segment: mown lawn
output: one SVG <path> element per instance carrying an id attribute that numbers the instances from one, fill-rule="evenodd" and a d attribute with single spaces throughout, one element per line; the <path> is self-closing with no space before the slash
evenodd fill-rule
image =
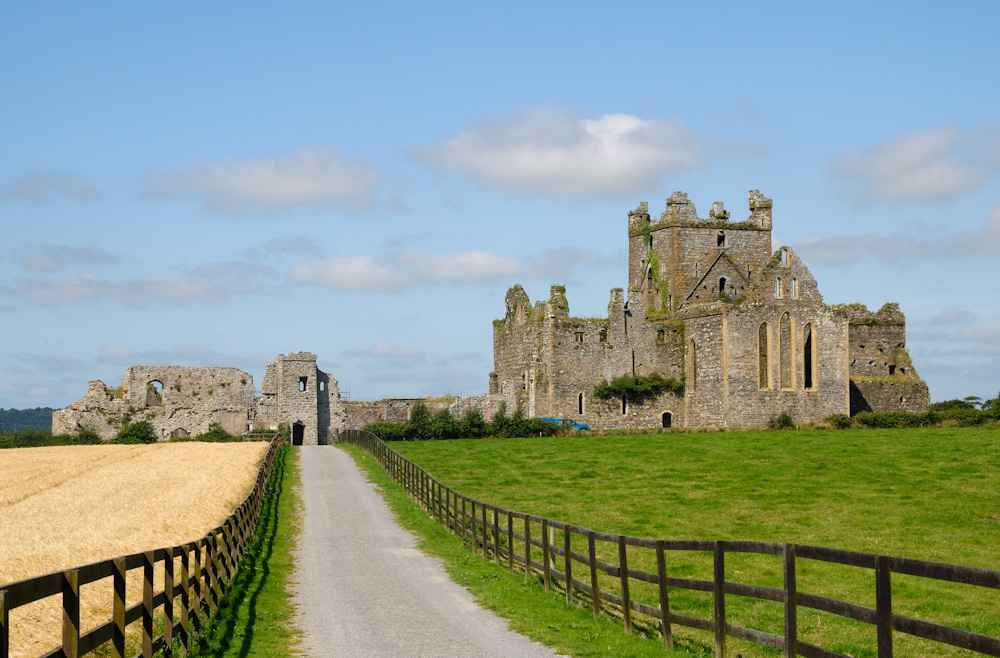
<path id="1" fill-rule="evenodd" d="M 930 428 L 905 430 L 745 432 L 539 439 L 471 440 L 390 444 L 447 484 L 465 494 L 493 504 L 611 532 L 667 539 L 738 539 L 809 544 L 1000 569 L 1000 428 Z M 894 575 L 893 610 L 901 614 L 1000 636 L 997 592 Z M 799 560 L 798 589 L 874 607 L 874 579 L 872 571 Z M 800 607 L 800 639 L 854 656 L 875 656 L 874 629 Z M 727 555 L 727 580 L 781 587 L 781 561 L 775 557 Z M 727 621 L 781 635 L 781 604 L 730 597 Z M 711 558 L 704 553 L 668 554 L 670 576 L 711 579 Z M 711 618 L 711 598 L 706 594 L 671 589 L 672 611 Z M 897 655 L 972 655 L 897 634 Z M 732 641 L 730 655 L 776 655 L 774 651 Z M 678 634 L 695 643 L 712 643 L 707 633 L 678 629 Z M 655 571 L 642 551 L 629 564 Z M 653 604 L 656 596 L 639 585 L 635 594 Z M 617 563 L 617 556 L 606 546 L 605 557 Z"/>

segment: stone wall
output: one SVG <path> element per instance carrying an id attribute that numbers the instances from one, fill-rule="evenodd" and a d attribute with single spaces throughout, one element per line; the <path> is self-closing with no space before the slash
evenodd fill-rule
<path id="1" fill-rule="evenodd" d="M 338 431 L 346 426 L 347 416 L 336 379 L 318 369 L 315 354 L 306 352 L 298 352 L 285 355 L 281 354 L 266 367 L 261 389 L 261 398 L 257 408 L 257 418 L 262 421 L 279 421 L 288 424 L 293 443 L 308 445 L 327 444 Z"/>
<path id="2" fill-rule="evenodd" d="M 720 202 L 714 203 L 708 219 L 700 219 L 684 193 L 673 193 L 659 221 L 651 221 L 645 201 L 628 214 L 629 282 L 627 302 L 621 289 L 612 289 L 607 318 L 577 318 L 570 315 L 564 286 L 553 286 L 549 301 L 532 304 L 520 286 L 511 287 L 505 299 L 505 318 L 494 322 L 494 371 L 490 390 L 515 396 L 535 416 L 565 417 L 597 428 L 660 427 L 665 412 L 674 426 L 759 427 L 786 412 L 798 423 L 821 422 L 830 415 L 850 413 L 855 400 L 884 409 L 923 410 L 927 402 L 926 387 L 910 364 L 904 341 L 905 319 L 894 304 L 874 314 L 859 306 L 832 307 L 825 304 L 813 276 L 791 248 L 782 247 L 771 254 L 772 202 L 754 189 L 749 194 L 750 218 L 734 224 Z M 653 373 L 686 381 L 683 395 L 670 394 L 651 401 L 595 400 L 593 393 L 599 382 L 621 376 L 647 376 Z M 906 392 L 898 386 L 880 389 L 874 378 L 911 382 Z M 866 385 L 852 388 L 850 382 L 863 380 Z"/>
<path id="3" fill-rule="evenodd" d="M 65 409 L 53 413 L 53 434 L 76 433 L 85 428 L 95 431 L 102 439 L 110 440 L 126 422 L 149 421 L 162 441 L 174 436 L 191 436 L 207 432 L 213 424 L 221 424 L 229 433 L 245 432 L 255 404 L 252 376 L 240 369 L 223 367 L 133 366 L 127 369 L 121 387 L 110 389 L 100 380 L 92 381 L 85 396 Z"/>

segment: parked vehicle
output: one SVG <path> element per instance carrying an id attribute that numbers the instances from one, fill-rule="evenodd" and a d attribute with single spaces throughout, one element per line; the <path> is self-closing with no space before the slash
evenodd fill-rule
<path id="1" fill-rule="evenodd" d="M 589 425 L 575 422 L 570 419 L 562 418 L 542 417 L 540 420 L 563 427 L 568 427 L 577 430 L 588 430 L 590 429 Z"/>

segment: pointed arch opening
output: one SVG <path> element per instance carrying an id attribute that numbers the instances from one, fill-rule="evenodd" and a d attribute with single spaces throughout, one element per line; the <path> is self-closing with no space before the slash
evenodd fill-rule
<path id="1" fill-rule="evenodd" d="M 779 321 L 779 359 L 780 387 L 783 389 L 790 389 L 793 387 L 792 342 L 792 335 L 790 317 L 786 311 L 781 317 Z"/>
<path id="2" fill-rule="evenodd" d="M 584 415 L 584 395 L 581 391 L 578 395 L 578 415 Z"/>
<path id="3" fill-rule="evenodd" d="M 814 333 L 811 323 L 806 323 L 803 329 L 803 365 L 804 389 L 811 390 L 815 388 L 816 381 L 815 358 L 815 340 Z"/>
<path id="4" fill-rule="evenodd" d="M 766 322 L 760 325 L 758 333 L 758 356 L 759 378 L 759 388 L 763 390 L 770 390 L 770 378 L 768 354 L 768 327 Z"/>

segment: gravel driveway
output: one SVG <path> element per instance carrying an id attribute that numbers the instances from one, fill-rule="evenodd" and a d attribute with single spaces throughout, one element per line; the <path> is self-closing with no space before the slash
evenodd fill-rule
<path id="1" fill-rule="evenodd" d="M 409 658 L 418 657 L 553 658 L 559 654 L 506 628 L 506 621 L 476 605 L 468 591 L 451 581 L 439 563 L 416 550 L 413 536 L 396 525 L 385 503 L 346 453 L 332 446 L 302 446 L 300 455 L 305 513 L 298 558 L 298 583 L 294 586 L 307 655 L 319 658 L 328 656 Z"/>

